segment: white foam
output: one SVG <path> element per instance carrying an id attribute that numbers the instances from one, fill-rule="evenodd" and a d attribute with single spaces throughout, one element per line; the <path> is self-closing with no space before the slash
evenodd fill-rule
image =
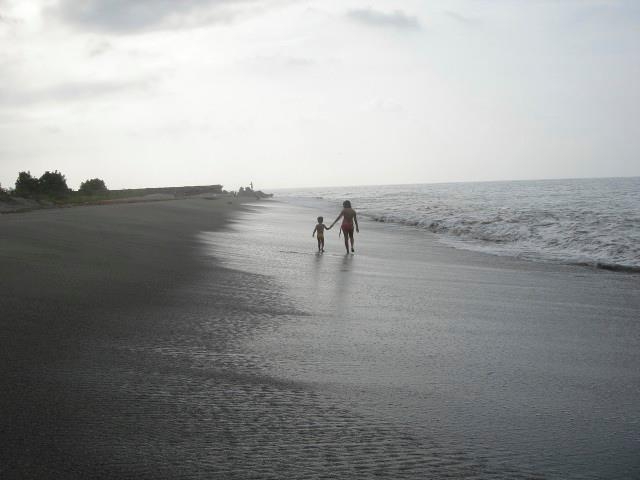
<path id="1" fill-rule="evenodd" d="M 360 214 L 378 221 L 414 226 L 437 234 L 443 241 L 456 247 L 530 259 L 586 264 L 616 269 L 640 269 L 640 178 L 606 179 L 470 183 L 361 187 L 305 190 L 282 192 L 279 196 L 299 205 L 317 208 L 331 206 L 334 210 L 346 198 L 350 199 Z"/>

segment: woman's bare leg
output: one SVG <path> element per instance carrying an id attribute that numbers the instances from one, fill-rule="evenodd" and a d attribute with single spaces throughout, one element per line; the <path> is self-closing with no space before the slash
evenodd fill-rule
<path id="1" fill-rule="evenodd" d="M 352 229 L 349 233 L 349 237 L 351 245 L 351 251 L 354 252 L 354 234 Z"/>
<path id="2" fill-rule="evenodd" d="M 348 235 L 347 231 L 343 230 L 345 247 L 346 248 L 346 252 L 349 253 L 349 233 Z"/>

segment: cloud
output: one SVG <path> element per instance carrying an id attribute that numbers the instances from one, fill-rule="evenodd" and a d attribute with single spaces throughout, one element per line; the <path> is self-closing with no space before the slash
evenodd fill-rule
<path id="1" fill-rule="evenodd" d="M 0 111 L 0 127 L 9 126 L 19 124 L 28 124 L 31 122 L 31 118 L 27 115 L 26 115 L 21 111 L 10 111 L 12 112 L 4 111 Z"/>
<path id="2" fill-rule="evenodd" d="M 61 0 L 56 6 L 49 9 L 49 13 L 69 23 L 81 28 L 116 33 L 133 33 L 152 30 L 177 28 L 201 25 L 211 23 L 224 23 L 232 20 L 240 13 L 239 6 L 257 6 L 265 3 L 269 0 L 146 0 L 142 1 L 124 0 Z"/>
<path id="3" fill-rule="evenodd" d="M 21 23 L 21 19 L 14 17 L 8 15 L 0 11 L 0 26 L 3 25 L 8 27 L 17 25 Z"/>
<path id="4" fill-rule="evenodd" d="M 369 112 L 392 113 L 400 113 L 404 111 L 404 107 L 399 103 L 393 99 L 389 98 L 383 98 L 377 97 L 370 100 L 364 104 L 364 110 Z"/>
<path id="5" fill-rule="evenodd" d="M 109 95 L 115 95 L 122 92 L 133 90 L 145 90 L 149 88 L 152 83 L 148 80 L 134 80 L 128 81 L 71 82 L 40 89 L 10 88 L 0 88 L 0 105 L 19 106 L 48 102 L 56 102 L 83 101 Z"/>
<path id="6" fill-rule="evenodd" d="M 88 46 L 88 53 L 90 57 L 96 57 L 105 54 L 113 49 L 112 45 L 109 42 L 102 40 L 98 41 L 92 41 Z"/>
<path id="7" fill-rule="evenodd" d="M 355 9 L 347 11 L 347 16 L 353 20 L 368 25 L 378 27 L 388 27 L 409 30 L 417 30 L 422 27 L 416 16 L 409 16 L 400 10 L 396 10 L 391 13 L 387 13 L 374 10 L 370 8 L 364 9 Z"/>
<path id="8" fill-rule="evenodd" d="M 312 58 L 276 54 L 272 55 L 260 55 L 247 59 L 244 63 L 251 68 L 255 68 L 266 72 L 285 69 L 287 70 L 294 69 L 302 69 L 313 66 L 315 62 Z"/>
<path id="9" fill-rule="evenodd" d="M 476 26 L 480 21 L 476 18 L 464 15 L 454 11 L 445 11 L 444 13 L 450 18 L 456 21 L 461 24 L 468 26 Z"/>
<path id="10" fill-rule="evenodd" d="M 309 58 L 299 57 L 290 57 L 285 60 L 286 65 L 291 67 L 298 68 L 302 68 L 314 65 L 315 61 Z"/>

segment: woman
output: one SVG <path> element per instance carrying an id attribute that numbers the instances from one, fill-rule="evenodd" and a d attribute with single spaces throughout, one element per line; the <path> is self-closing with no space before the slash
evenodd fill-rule
<path id="1" fill-rule="evenodd" d="M 354 252 L 354 223 L 355 225 L 355 230 L 359 233 L 356 211 L 352 208 L 349 200 L 343 201 L 343 209 L 339 215 L 329 228 L 333 227 L 341 218 L 343 218 L 341 230 L 344 235 L 345 246 L 347 254 L 349 253 L 349 239 L 351 243 L 351 252 Z"/>

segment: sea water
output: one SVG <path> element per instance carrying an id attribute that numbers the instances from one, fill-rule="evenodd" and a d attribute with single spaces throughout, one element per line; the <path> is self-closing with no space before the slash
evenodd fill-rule
<path id="1" fill-rule="evenodd" d="M 335 228 L 326 233 L 326 253 L 319 253 L 312 233 L 316 216 L 323 214 L 330 224 L 344 193 L 362 213 L 367 202 L 348 189 L 337 192 L 333 201 L 288 196 L 291 201 L 308 204 L 311 208 L 280 201 L 261 201 L 238 213 L 235 221 L 226 230 L 201 233 L 202 249 L 231 274 L 250 273 L 245 282 L 226 286 L 217 272 L 209 289 L 236 297 L 237 306 L 250 305 L 229 323 L 231 331 L 249 331 L 230 342 L 230 369 L 241 378 L 260 379 L 240 392 L 234 387 L 234 402 L 250 413 L 262 407 L 258 422 L 237 426 L 239 444 L 247 446 L 241 466 L 251 472 L 260 471 L 265 445 L 271 465 L 286 465 L 293 474 L 280 473 L 279 477 L 312 478 L 497 478 L 546 478 L 569 479 L 640 478 L 638 427 L 640 384 L 638 374 L 640 331 L 635 316 L 640 307 L 640 276 L 554 263 L 532 262 L 453 249 L 435 240 L 448 234 L 427 234 L 419 228 L 372 221 L 363 215 L 353 254 L 347 254 Z M 217 339 L 218 320 L 211 320 L 212 337 Z M 256 444 L 256 436 L 269 440 Z"/>
<path id="2" fill-rule="evenodd" d="M 619 178 L 460 183 L 370 186 L 284 190 L 276 193 L 277 197 L 296 204 L 316 207 L 318 212 L 335 211 L 344 199 L 349 199 L 359 214 L 377 221 L 407 225 L 436 234 L 441 241 L 458 248 L 483 251 L 492 254 L 513 256 L 529 260 L 591 265 L 616 270 L 640 270 L 640 177 Z"/>

